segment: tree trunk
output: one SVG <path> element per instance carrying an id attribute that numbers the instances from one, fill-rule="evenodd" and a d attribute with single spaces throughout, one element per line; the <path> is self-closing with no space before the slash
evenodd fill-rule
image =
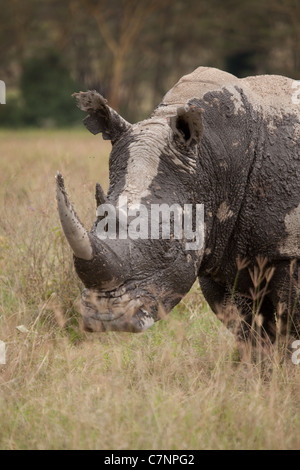
<path id="1" fill-rule="evenodd" d="M 121 88 L 123 80 L 124 67 L 125 63 L 125 57 L 121 50 L 116 54 L 114 54 L 114 60 L 112 73 L 112 77 L 109 95 L 108 100 L 110 106 L 117 111 L 119 110 L 120 104 L 121 92 Z"/>

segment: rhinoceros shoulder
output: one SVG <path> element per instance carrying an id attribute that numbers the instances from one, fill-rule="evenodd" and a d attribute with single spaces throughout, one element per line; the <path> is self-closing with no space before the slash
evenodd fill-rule
<path id="1" fill-rule="evenodd" d="M 265 116 L 276 114 L 284 115 L 289 114 L 299 115 L 299 107 L 300 83 L 292 79 L 277 75 L 264 75 L 252 76 L 240 79 L 231 74 L 215 68 L 207 67 L 199 67 L 191 73 L 182 77 L 166 94 L 160 104 L 155 110 L 153 115 L 164 117 L 174 114 L 177 108 L 184 105 L 193 98 L 202 99 L 205 94 L 209 92 L 219 91 L 224 88 L 235 94 L 236 87 L 243 91 L 249 102 L 256 107 L 259 106 Z"/>
<path id="2" fill-rule="evenodd" d="M 251 76 L 240 80 L 240 84 L 243 88 L 245 87 L 251 91 L 253 95 L 262 107 L 266 109 L 271 108 L 276 109 L 279 113 L 281 110 L 283 114 L 291 113 L 294 114 L 299 114 L 299 106 L 300 82 L 280 75 L 259 75 L 257 76 Z"/>

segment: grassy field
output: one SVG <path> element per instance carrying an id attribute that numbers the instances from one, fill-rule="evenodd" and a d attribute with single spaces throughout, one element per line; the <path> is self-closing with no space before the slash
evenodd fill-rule
<path id="1" fill-rule="evenodd" d="M 91 226 L 95 212 L 94 187 L 97 180 L 107 189 L 108 184 L 108 157 L 110 145 L 82 130 L 66 131 L 0 131 L 0 339 L 6 343 L 7 363 L 0 366 L 0 449 L 268 449 L 300 449 L 300 367 L 272 356 L 269 366 L 238 362 L 234 339 L 212 314 L 196 284 L 181 304 L 166 318 L 143 334 L 92 334 L 81 332 L 78 303 L 82 286 L 74 273 L 71 252 L 62 235 L 56 208 L 54 175 L 58 169 L 63 173 L 69 193 L 85 226 Z"/>

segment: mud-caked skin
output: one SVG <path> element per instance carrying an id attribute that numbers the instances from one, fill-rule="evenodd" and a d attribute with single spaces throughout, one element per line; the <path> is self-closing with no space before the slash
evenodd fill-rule
<path id="1" fill-rule="evenodd" d="M 98 186 L 97 203 L 108 202 L 116 206 L 120 196 L 126 196 L 129 204 L 139 203 L 149 206 L 153 204 L 204 204 L 205 239 L 202 249 L 186 251 L 185 240 L 141 240 L 100 240 L 97 236 L 97 219 L 90 233 L 85 231 L 67 197 L 61 175 L 57 177 L 58 206 L 64 231 L 74 252 L 75 268 L 86 288 L 82 297 L 82 313 L 86 329 L 93 331 L 117 330 L 128 331 L 143 331 L 175 306 L 188 291 L 198 276 L 204 295 L 212 309 L 228 325 L 235 316 L 235 328 L 238 339 L 247 340 L 258 327 L 262 336 L 273 341 L 278 327 L 284 335 L 287 330 L 299 337 L 300 319 L 298 272 L 300 252 L 300 113 L 293 80 L 279 76 L 260 76 L 241 79 L 213 68 L 198 67 L 192 74 L 183 77 L 166 95 L 148 119 L 133 125 L 129 124 L 107 105 L 106 100 L 94 91 L 76 94 L 79 107 L 88 114 L 84 121 L 86 126 L 93 134 L 102 133 L 103 137 L 112 141 L 110 160 L 110 186 L 106 197 Z"/>

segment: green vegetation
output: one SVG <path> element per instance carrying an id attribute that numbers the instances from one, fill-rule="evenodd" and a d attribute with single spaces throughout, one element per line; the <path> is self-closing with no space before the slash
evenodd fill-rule
<path id="1" fill-rule="evenodd" d="M 71 97 L 74 90 L 78 89 L 78 85 L 72 80 L 67 69 L 63 63 L 61 58 L 55 53 L 51 51 L 39 58 L 32 58 L 26 62 L 24 66 L 20 84 L 20 89 L 23 99 L 23 119 L 26 124 L 45 127 L 54 126 L 64 126 L 73 124 L 75 120 L 79 121 L 82 116 L 80 112 L 76 107 Z"/>
<path id="2" fill-rule="evenodd" d="M 189 73 L 200 65 L 218 67 L 239 76 L 258 74 L 279 74 L 300 80 L 300 38 L 299 34 L 300 4 L 297 0 L 225 0 L 66 0 L 62 2 L 55 0 L 16 0 L 9 2 L 1 2 L 0 29 L 0 52 L 1 62 L 0 79 L 7 83 L 7 105 L 0 107 L 0 126 L 34 125 L 45 126 L 59 126 L 72 121 L 75 116 L 69 107 L 73 105 L 69 92 L 97 88 L 109 101 L 110 105 L 121 112 L 128 121 L 135 121 L 146 117 L 159 102 L 166 91 L 183 75 Z"/>
<path id="3" fill-rule="evenodd" d="M 62 235 L 56 210 L 54 175 L 58 169 L 64 174 L 68 190 L 85 225 L 91 226 L 95 211 L 94 190 L 95 174 L 107 190 L 109 144 L 83 130 L 77 131 L 1 131 L 0 178 L 0 339 L 7 344 L 7 365 L 0 365 L 0 449 L 9 449 L 298 449 L 300 445 L 300 368 L 274 354 L 266 363 L 238 363 L 234 338 L 210 311 L 197 285 L 169 316 L 142 334 L 89 334 L 81 331 L 78 304 L 82 287 L 73 270 L 71 252 Z M 23 324 L 29 332 L 21 332 L 16 328 Z"/>

